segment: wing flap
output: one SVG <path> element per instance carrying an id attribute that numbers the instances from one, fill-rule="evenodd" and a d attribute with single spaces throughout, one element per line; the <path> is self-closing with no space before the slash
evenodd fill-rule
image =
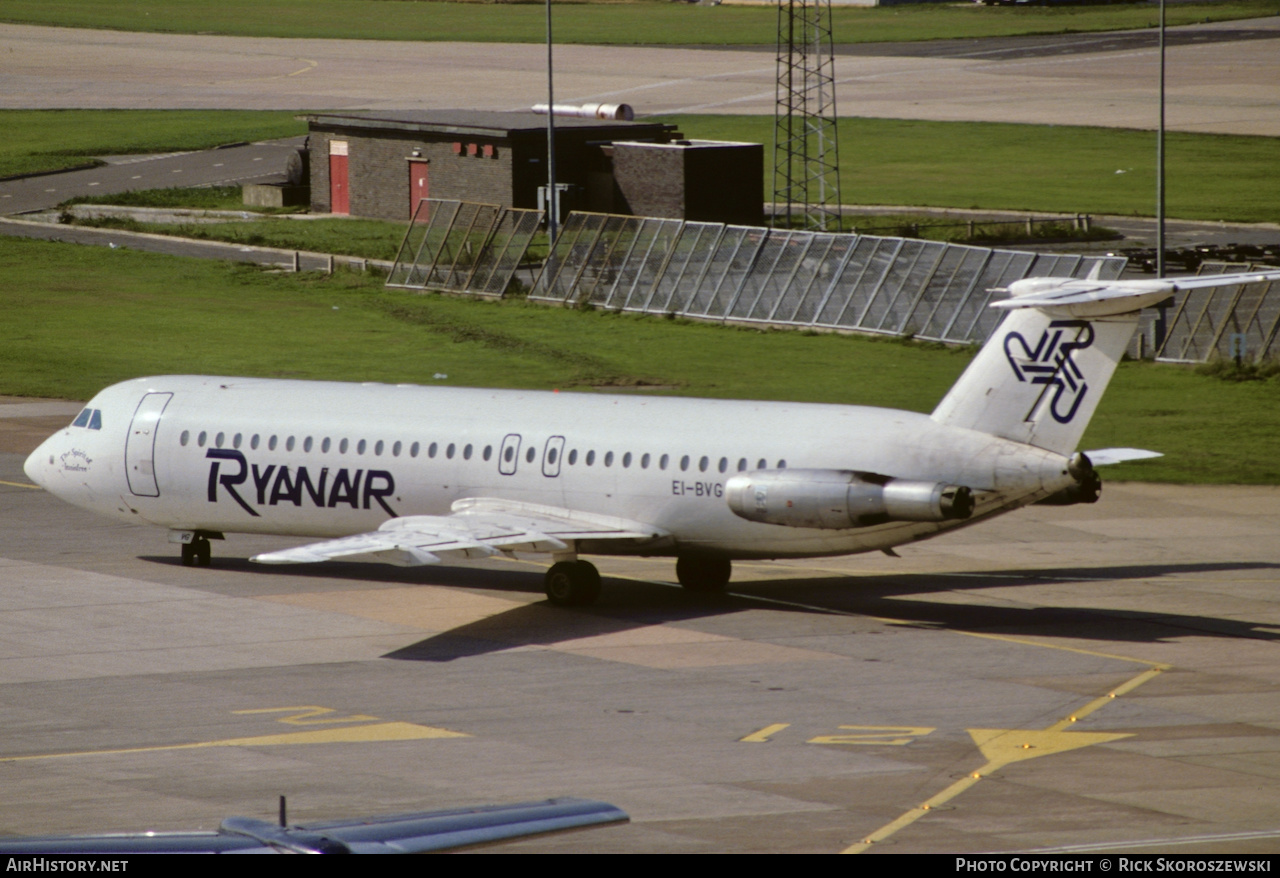
<path id="1" fill-rule="evenodd" d="M 379 530 L 252 556 L 251 561 L 267 564 L 312 563 L 340 558 L 374 560 L 399 566 L 419 566 L 449 560 L 474 560 L 502 553 L 551 553 L 571 551 L 570 544 L 580 540 L 619 540 L 645 542 L 664 538 L 668 534 L 661 529 L 638 522 L 536 504 L 486 498 L 471 498 L 456 502 L 449 516 L 409 516 L 387 520 Z"/>

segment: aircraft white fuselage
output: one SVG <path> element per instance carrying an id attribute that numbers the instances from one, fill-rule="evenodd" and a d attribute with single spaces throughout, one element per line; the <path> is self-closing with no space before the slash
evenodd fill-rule
<path id="1" fill-rule="evenodd" d="M 85 508 L 120 519 L 163 526 L 175 530 L 333 537 L 375 530 L 392 516 L 447 516 L 458 500 L 494 498 L 646 523 L 659 535 L 644 543 L 600 542 L 589 551 L 676 555 L 689 550 L 743 558 L 833 555 L 887 548 L 973 521 L 897 521 L 845 530 L 790 527 L 747 520 L 729 508 L 727 482 L 739 473 L 766 470 L 847 470 L 968 486 L 979 498 L 975 518 L 1026 505 L 1073 484 L 1065 456 L 974 430 L 943 425 L 923 414 L 867 407 L 189 376 L 162 376 L 125 381 L 99 393 L 86 408 L 101 411 L 101 429 L 67 427 L 40 445 L 27 462 L 28 475 L 52 493 Z"/>
<path id="2" fill-rule="evenodd" d="M 186 564 L 208 565 L 211 540 L 233 532 L 319 537 L 322 541 L 254 556 L 261 563 L 303 563 L 361 557 L 409 566 L 516 553 L 551 555 L 546 591 L 556 604 L 588 604 L 600 593 L 600 573 L 581 554 L 674 555 L 680 583 L 702 591 L 724 587 L 734 558 L 807 557 L 890 549 L 1042 500 L 1054 503 L 1094 502 L 1101 488 L 1089 456 L 1077 452 L 1079 441 L 1136 327 L 1138 311 L 1184 289 L 1278 280 L 1276 271 L 1165 280 L 1113 281 L 1031 278 L 1010 285 L 1010 298 L 992 305 L 1010 312 L 931 415 L 867 407 L 169 375 L 122 382 L 100 392 L 70 426 L 46 440 L 24 464 L 30 479 L 73 504 L 120 519 L 167 527 Z M 1154 455 L 1133 449 L 1112 449 L 1094 455 L 1098 464 Z"/>

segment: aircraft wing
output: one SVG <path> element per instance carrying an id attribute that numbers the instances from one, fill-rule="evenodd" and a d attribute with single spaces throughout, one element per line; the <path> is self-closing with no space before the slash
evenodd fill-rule
<path id="1" fill-rule="evenodd" d="M 538 802 L 487 806 L 288 826 L 242 817 L 226 818 L 217 831 L 119 833 L 82 836 L 56 836 L 0 839 L 0 854 L 252 853 L 421 853 L 496 842 L 527 836 L 629 821 L 628 814 L 607 803 L 573 798 L 558 798 Z"/>
<path id="2" fill-rule="evenodd" d="M 490 498 L 470 498 L 455 502 L 448 516 L 409 516 L 387 520 L 379 530 L 252 556 L 254 562 L 270 564 L 307 563 L 336 559 L 361 557 L 401 566 L 420 566 L 450 560 L 468 560 L 515 552 L 550 553 L 572 551 L 570 543 L 582 540 L 621 540 L 639 543 L 659 540 L 670 535 L 660 528 L 610 516 L 588 514 L 562 508 Z"/>

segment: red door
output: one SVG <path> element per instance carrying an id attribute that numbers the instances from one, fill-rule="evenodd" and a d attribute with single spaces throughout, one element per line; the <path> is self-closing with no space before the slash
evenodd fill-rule
<path id="1" fill-rule="evenodd" d="M 417 221 L 425 221 L 429 218 L 425 207 L 418 213 L 420 203 L 429 196 L 428 173 L 428 162 L 409 160 L 409 164 L 411 201 L 410 206 L 410 217 Z"/>
<path id="2" fill-rule="evenodd" d="M 349 215 L 350 209 L 349 176 L 348 171 L 348 144 L 344 141 L 330 141 L 329 170 L 331 210 L 332 214 Z"/>

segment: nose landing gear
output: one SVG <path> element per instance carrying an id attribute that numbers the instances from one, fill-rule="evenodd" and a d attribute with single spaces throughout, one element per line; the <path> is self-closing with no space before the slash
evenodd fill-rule
<path id="1" fill-rule="evenodd" d="M 225 539 L 221 532 L 205 531 L 192 531 L 170 530 L 169 543 L 181 543 L 181 562 L 183 566 L 208 567 L 211 563 L 211 552 L 210 539 Z"/>
<path id="2" fill-rule="evenodd" d="M 211 563 L 211 546 L 208 538 L 203 536 L 196 536 L 190 542 L 181 545 L 181 562 L 183 566 L 191 566 L 208 567 Z"/>

